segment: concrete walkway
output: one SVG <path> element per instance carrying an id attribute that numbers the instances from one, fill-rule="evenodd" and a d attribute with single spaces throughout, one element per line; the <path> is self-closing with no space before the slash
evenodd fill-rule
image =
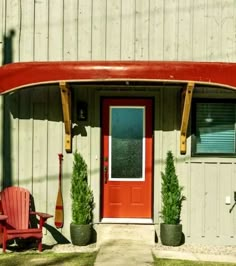
<path id="1" fill-rule="evenodd" d="M 100 248 L 94 266 L 122 266 L 126 265 L 133 266 L 149 266 L 153 265 L 152 246 L 144 244 L 140 241 L 128 240 L 112 240 L 114 241 L 109 241 L 102 244 Z"/>

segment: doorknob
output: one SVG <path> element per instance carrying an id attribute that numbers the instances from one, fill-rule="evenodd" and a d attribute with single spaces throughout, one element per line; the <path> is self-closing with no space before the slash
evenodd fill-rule
<path id="1" fill-rule="evenodd" d="M 104 184 L 106 184 L 108 179 L 108 167 L 106 166 L 104 166 Z"/>

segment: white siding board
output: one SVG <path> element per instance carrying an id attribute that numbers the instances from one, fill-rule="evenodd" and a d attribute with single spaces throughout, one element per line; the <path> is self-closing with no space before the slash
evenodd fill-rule
<path id="1" fill-rule="evenodd" d="M 178 15 L 178 28 L 179 26 L 178 35 L 177 56 L 177 59 L 180 60 L 184 61 L 188 61 L 192 59 L 192 0 L 188 1 L 184 1 L 179 2 Z"/>
<path id="2" fill-rule="evenodd" d="M 64 5 L 63 6 L 64 1 L 62 0 L 55 0 L 53 1 L 49 1 L 49 61 L 62 60 L 63 60 L 64 50 L 64 34 L 63 36 L 64 31 L 63 27 L 64 23 L 64 11 L 63 13 Z"/>
<path id="3" fill-rule="evenodd" d="M 206 36 L 207 32 L 206 25 L 207 27 L 206 18 L 207 20 L 206 14 L 207 10 L 206 5 L 206 1 L 204 0 L 197 0 L 199 1 L 194 1 L 193 10 L 192 9 L 193 15 L 192 14 L 193 18 L 192 17 L 193 22 L 192 37 L 191 35 L 192 41 L 192 59 L 196 61 L 206 61 Z"/>
<path id="4" fill-rule="evenodd" d="M 5 35 L 6 33 L 6 38 L 8 38 L 9 44 L 11 40 L 11 42 L 10 46 L 11 54 L 10 56 L 11 62 L 18 62 L 19 60 L 19 52 L 20 48 L 19 47 L 19 42 L 20 38 L 19 29 L 21 26 L 20 7 L 20 2 L 17 0 L 10 0 L 6 1 L 6 30 Z"/>
<path id="5" fill-rule="evenodd" d="M 39 87 L 33 90 L 31 104 L 32 111 L 33 125 L 33 135 L 32 133 L 33 141 L 33 152 L 32 157 L 33 171 L 33 186 L 32 191 L 37 211 L 47 212 L 47 168 L 47 164 L 48 156 L 47 158 L 48 140 L 48 122 L 47 118 L 48 114 L 47 105 L 47 97 L 45 97 L 45 87 Z"/>
<path id="6" fill-rule="evenodd" d="M 37 61 L 47 61 L 48 59 L 48 42 L 49 38 L 48 25 L 49 16 L 48 12 L 49 12 L 48 0 L 42 0 L 40 1 L 35 1 L 35 18 L 34 45 L 34 60 Z"/>
<path id="7" fill-rule="evenodd" d="M 33 163 L 32 159 L 33 151 L 32 152 L 33 146 L 33 140 L 32 136 L 33 122 L 31 108 L 31 90 L 22 90 L 19 96 L 20 97 L 19 124 L 19 185 L 24 187 L 28 189 L 28 190 L 32 192 L 32 167 Z"/>
<path id="8" fill-rule="evenodd" d="M 92 24 L 92 60 L 105 60 L 106 56 L 106 23 L 107 19 L 106 6 L 106 0 L 93 0 L 93 5 L 92 15 L 93 19 Z"/>
<path id="9" fill-rule="evenodd" d="M 217 182 L 218 172 L 218 168 L 216 163 L 209 163 L 211 164 L 206 163 L 205 166 L 205 175 L 204 173 L 205 181 L 205 195 L 204 199 L 205 203 L 204 210 L 205 211 L 204 216 L 204 235 L 205 237 L 214 238 L 217 236 L 217 195 L 218 190 L 217 189 L 218 185 Z"/>
<path id="10" fill-rule="evenodd" d="M 71 61 L 76 61 L 77 59 L 77 53 L 78 46 L 77 48 L 78 38 L 78 1 L 76 0 L 68 0 L 64 2 L 64 22 L 63 20 L 64 26 L 64 60 Z"/>
<path id="11" fill-rule="evenodd" d="M 79 1 L 79 5 L 78 24 L 78 59 L 81 60 L 91 60 L 92 56 L 92 22 L 93 18 L 92 15 L 92 1 L 94 0 L 88 0 L 86 1 Z"/>
<path id="12" fill-rule="evenodd" d="M 135 13 L 135 59 L 138 60 L 148 60 L 149 58 L 149 30 L 149 24 L 150 20 L 149 15 L 150 11 L 149 6 L 149 1 L 136 0 Z"/>
<path id="13" fill-rule="evenodd" d="M 235 46 L 236 38 L 235 34 L 231 34 L 234 32 L 235 25 L 234 24 L 234 13 L 236 9 L 235 1 L 233 0 L 224 0 L 226 1 L 222 1 L 221 22 L 221 39 L 220 37 L 221 45 L 221 60 L 225 60 L 226 61 L 231 62 L 235 61 L 236 57 L 235 52 Z"/>
<path id="14" fill-rule="evenodd" d="M 9 139 L 9 144 L 8 151 L 6 151 L 8 154 L 9 163 L 8 163 L 10 168 L 7 170 L 11 173 L 9 173 L 9 177 L 11 178 L 11 184 L 14 185 L 18 185 L 19 183 L 19 133 L 19 101 L 19 94 L 15 93 L 17 94 L 10 95 L 9 100 L 8 104 L 7 102 L 8 107 L 6 111 L 5 118 L 9 124 L 9 127 L 5 133 Z"/>
<path id="15" fill-rule="evenodd" d="M 219 163 L 220 169 L 220 177 L 219 192 L 218 194 L 220 198 L 219 205 L 220 212 L 217 221 L 219 228 L 219 236 L 229 237 L 233 236 L 232 219 L 232 215 L 228 212 L 231 207 L 231 205 L 226 205 L 225 202 L 226 196 L 230 196 L 232 204 L 233 204 L 233 199 L 231 191 L 232 191 L 231 185 L 232 172 L 233 166 L 234 165 L 230 164 L 221 163 L 220 165 Z"/>
<path id="16" fill-rule="evenodd" d="M 106 34 L 106 59 L 109 60 L 120 60 L 121 56 L 121 50 L 120 52 L 121 42 L 121 0 L 111 0 L 107 1 L 107 13 Z"/>
<path id="17" fill-rule="evenodd" d="M 18 2 L 20 3 L 19 15 L 20 17 L 19 40 L 19 46 L 20 52 L 19 57 L 19 61 L 33 61 L 34 57 L 34 1 L 22 0 Z"/>
<path id="18" fill-rule="evenodd" d="M 191 195 L 191 199 L 187 198 L 187 200 L 191 206 L 191 216 L 188 220 L 190 228 L 190 234 L 188 233 L 188 237 L 189 235 L 192 237 L 190 238 L 199 237 L 203 237 L 204 235 L 203 224 L 204 202 L 204 166 L 202 163 L 195 163 L 190 165 L 191 169 L 191 176 L 186 178 L 191 178 L 191 184 L 190 182 L 191 188 L 190 187 Z"/>
<path id="19" fill-rule="evenodd" d="M 4 20 L 5 16 L 5 2 L 4 0 L 0 0 L 0 51 L 4 51 L 1 49 L 3 49 L 3 45 L 5 33 L 5 18 Z M 1 52 L 0 55 L 0 66 L 2 65 L 3 59 L 3 52 Z"/>
<path id="20" fill-rule="evenodd" d="M 221 59 L 221 0 L 208 0 L 207 3 L 207 35 L 206 60 L 209 61 L 220 61 Z"/>
<path id="21" fill-rule="evenodd" d="M 164 13 L 164 34 L 163 38 L 164 46 L 164 55 L 163 59 L 166 60 L 177 60 L 177 46 L 178 26 L 177 22 L 178 20 L 178 0 L 171 0 L 167 3 L 165 0 Z"/>
<path id="22" fill-rule="evenodd" d="M 150 0 L 150 22 L 149 43 L 149 59 L 152 60 L 163 60 L 163 37 L 164 31 L 163 27 L 164 23 L 164 11 L 163 13 L 164 7 L 164 0 L 160 1 L 152 0 Z"/>
<path id="23" fill-rule="evenodd" d="M 231 212 L 231 220 L 232 236 L 230 236 L 235 238 L 236 234 L 236 210 L 235 212 L 236 205 L 234 208 L 234 211 Z M 232 185 L 231 190 L 232 188 L 231 192 L 232 197 L 234 196 L 233 193 L 235 190 L 236 192 L 236 177 L 235 179 L 236 173 L 236 165 L 234 162 L 233 166 L 231 180 L 231 187 Z"/>
<path id="24" fill-rule="evenodd" d="M 121 10 L 121 14 L 122 18 L 121 19 L 121 34 L 120 32 L 121 38 L 121 60 L 134 60 L 135 56 L 135 49 L 134 51 L 135 45 L 135 0 L 123 0 L 122 3 Z"/>
<path id="25" fill-rule="evenodd" d="M 47 212 L 53 215 L 55 214 L 56 201 L 59 183 L 58 179 L 59 173 L 59 161 L 58 154 L 60 153 L 64 154 L 64 157 L 62 163 L 62 189 L 63 199 L 65 202 L 64 193 L 64 181 L 65 183 L 64 174 L 64 165 L 66 162 L 66 160 L 64 152 L 63 140 L 64 134 L 64 125 L 62 121 L 63 120 L 61 100 L 59 87 L 55 86 L 48 86 L 48 141 L 47 158 L 48 156 L 47 165 L 47 191 L 48 195 L 47 206 Z M 54 226 L 54 221 L 55 217 L 47 221 Z"/>

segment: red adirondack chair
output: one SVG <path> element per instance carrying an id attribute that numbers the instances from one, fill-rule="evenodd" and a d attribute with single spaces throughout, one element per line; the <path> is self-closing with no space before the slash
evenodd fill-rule
<path id="1" fill-rule="evenodd" d="M 48 218 L 53 216 L 48 214 L 38 212 L 34 212 L 30 211 L 30 194 L 28 190 L 24 188 L 18 187 L 14 187 L 9 187 L 3 190 L 0 195 L 1 196 L 2 212 L 0 216 L 0 228 L 2 228 L 2 240 L 3 252 L 6 252 L 7 241 L 12 239 L 21 238 L 25 239 L 30 238 L 36 238 L 38 245 L 38 249 L 41 253 L 42 249 L 42 236 L 43 238 L 42 228 L 44 224 Z M 39 218 L 39 226 L 36 228 L 32 228 L 30 222 L 30 215 L 37 215 Z"/>

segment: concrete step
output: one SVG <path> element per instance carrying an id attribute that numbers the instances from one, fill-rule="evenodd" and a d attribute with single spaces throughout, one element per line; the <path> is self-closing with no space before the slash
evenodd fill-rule
<path id="1" fill-rule="evenodd" d="M 102 224 L 97 224 L 95 229 L 97 233 L 97 245 L 99 246 L 104 243 L 107 242 L 115 240 L 132 240 L 141 242 L 144 244 L 150 245 L 154 245 L 155 241 L 155 229 L 153 224 L 104 224 L 100 223 Z"/>

